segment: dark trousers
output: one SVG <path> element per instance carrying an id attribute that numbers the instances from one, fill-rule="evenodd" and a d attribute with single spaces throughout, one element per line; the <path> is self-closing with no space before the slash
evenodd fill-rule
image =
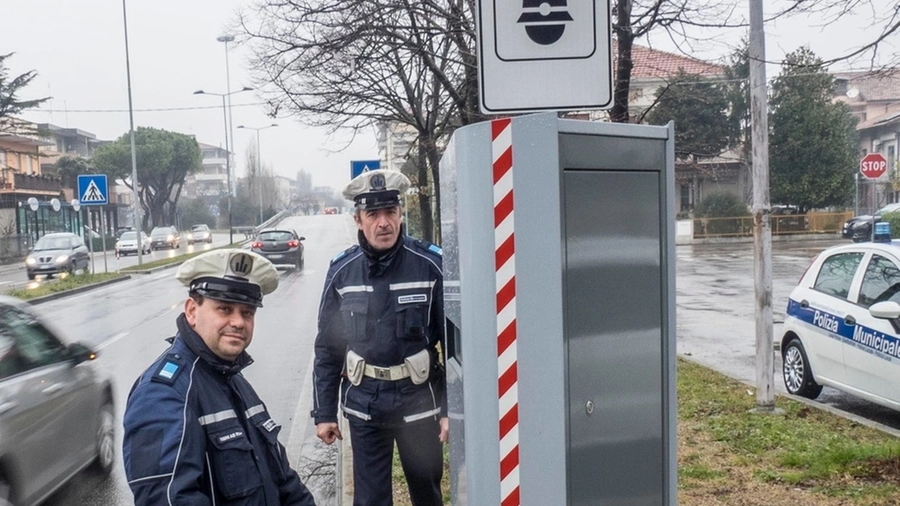
<path id="1" fill-rule="evenodd" d="M 349 415 L 349 423 L 352 443 L 354 478 L 354 506 L 393 506 L 391 473 L 394 442 L 396 442 L 402 467 L 408 483 L 412 506 L 443 506 L 440 485 L 443 469 L 442 446 L 439 440 L 440 428 L 438 421 L 431 418 L 396 427 L 377 427 Z"/>

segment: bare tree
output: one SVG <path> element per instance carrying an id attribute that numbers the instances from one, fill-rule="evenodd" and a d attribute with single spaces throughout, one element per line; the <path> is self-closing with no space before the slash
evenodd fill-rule
<path id="1" fill-rule="evenodd" d="M 259 0 L 257 18 L 241 17 L 240 24 L 250 40 L 253 51 L 252 68 L 258 88 L 264 90 L 275 115 L 285 109 L 308 125 L 324 127 L 331 131 L 346 128 L 358 133 L 379 123 L 397 123 L 410 126 L 415 133 L 422 161 L 413 177 L 414 186 L 424 198 L 419 199 L 425 239 L 434 240 L 433 205 L 439 201 L 439 161 L 442 142 L 456 126 L 478 119 L 475 81 L 473 3 L 465 0 L 416 1 L 412 0 L 352 0 L 345 2 Z"/>

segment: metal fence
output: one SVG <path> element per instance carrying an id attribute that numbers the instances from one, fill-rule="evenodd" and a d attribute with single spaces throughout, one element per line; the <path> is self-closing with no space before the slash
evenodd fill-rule
<path id="1" fill-rule="evenodd" d="M 28 253 L 30 244 L 28 236 L 23 234 L 0 235 L 0 264 L 8 264 L 23 260 Z"/>
<path id="2" fill-rule="evenodd" d="M 771 217 L 771 230 L 773 236 L 782 235 L 817 234 L 840 233 L 843 223 L 855 214 L 851 211 L 836 213 L 814 212 L 806 214 L 780 215 Z M 749 237 L 753 235 L 753 216 L 722 218 L 693 218 L 693 238 Z"/>

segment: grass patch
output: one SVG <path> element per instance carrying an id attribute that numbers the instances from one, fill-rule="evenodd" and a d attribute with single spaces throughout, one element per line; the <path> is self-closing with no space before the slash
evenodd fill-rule
<path id="1" fill-rule="evenodd" d="M 123 277 L 121 273 L 88 273 L 82 274 L 69 275 L 48 283 L 45 282 L 35 286 L 7 291 L 7 295 L 15 297 L 24 300 L 32 299 L 63 291 L 69 290 L 86 285 L 97 283 Z"/>
<path id="2" fill-rule="evenodd" d="M 900 439 L 829 413 L 783 397 L 776 398 L 776 406 L 785 411 L 785 415 L 759 415 L 748 412 L 755 407 L 755 391 L 746 385 L 702 366 L 678 359 L 678 504 L 682 506 L 732 505 L 773 506 L 864 506 L 900 504 Z M 400 506 L 411 505 L 398 461 L 395 457 L 393 480 L 395 505 Z M 449 504 L 449 483 L 445 474 L 444 488 L 445 504 Z M 449 471 L 445 451 L 445 473 Z"/>

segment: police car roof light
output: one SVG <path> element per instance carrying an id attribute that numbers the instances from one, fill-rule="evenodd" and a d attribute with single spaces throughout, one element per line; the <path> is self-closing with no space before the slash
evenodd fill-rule
<path id="1" fill-rule="evenodd" d="M 892 239 L 891 234 L 891 227 L 890 222 L 876 222 L 874 225 L 873 242 L 883 242 L 890 243 Z"/>

